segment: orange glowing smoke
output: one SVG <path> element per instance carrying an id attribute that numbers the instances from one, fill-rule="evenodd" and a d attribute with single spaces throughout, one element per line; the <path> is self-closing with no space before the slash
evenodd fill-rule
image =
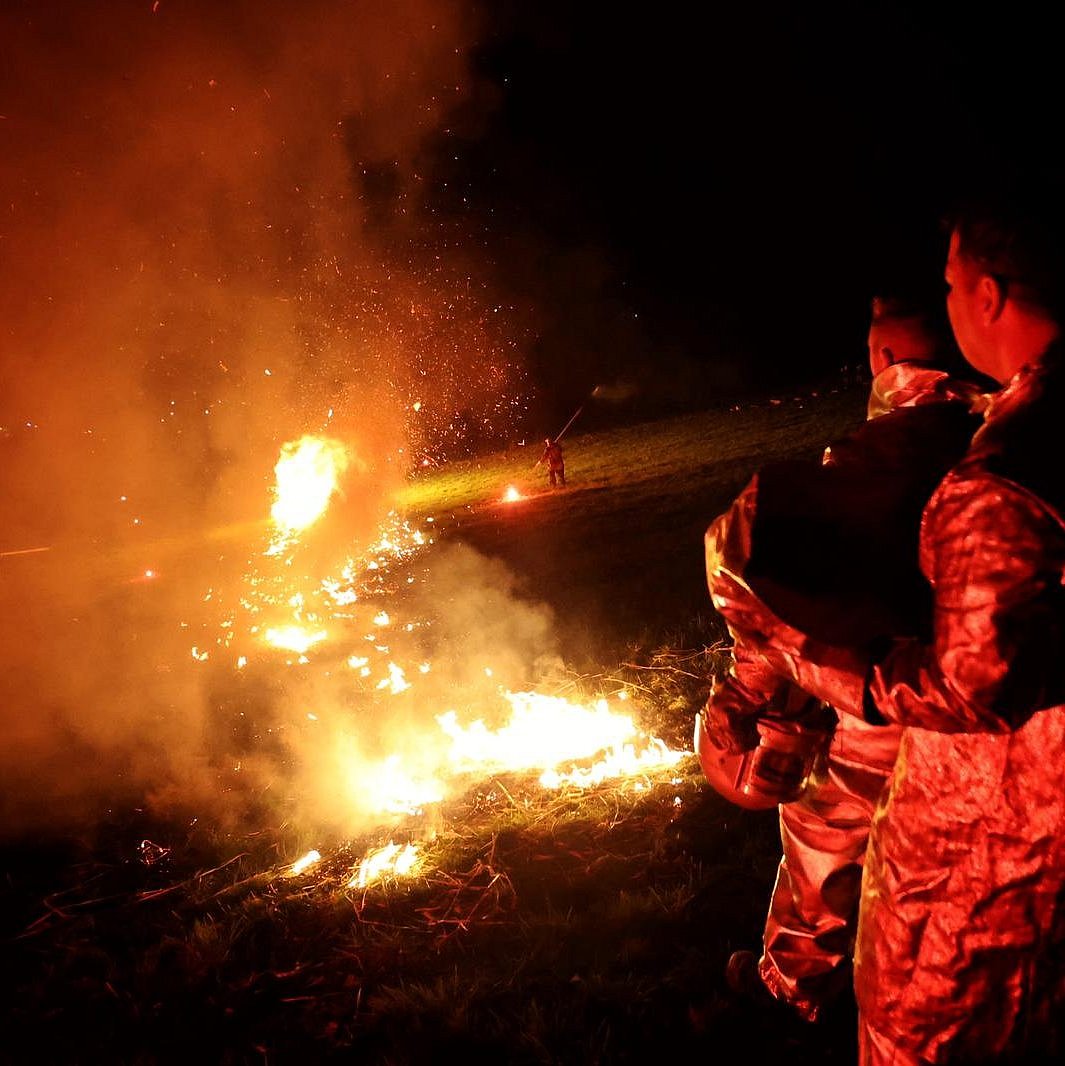
<path id="1" fill-rule="evenodd" d="M 271 516 L 279 532 L 279 538 L 271 547 L 290 538 L 293 534 L 310 526 L 323 515 L 350 460 L 349 452 L 339 441 L 305 435 L 297 441 L 288 442 L 282 447 L 280 457 L 275 467 L 276 483 Z"/>

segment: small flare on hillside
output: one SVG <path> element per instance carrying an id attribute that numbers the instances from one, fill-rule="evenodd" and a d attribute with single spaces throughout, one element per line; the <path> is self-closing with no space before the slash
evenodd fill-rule
<path id="1" fill-rule="evenodd" d="M 510 484 L 507 488 L 503 496 L 503 502 L 515 502 L 524 498 L 523 496 L 516 486 Z"/>

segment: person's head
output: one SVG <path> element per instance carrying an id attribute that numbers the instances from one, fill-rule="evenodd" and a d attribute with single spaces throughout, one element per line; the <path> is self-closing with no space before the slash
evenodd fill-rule
<path id="1" fill-rule="evenodd" d="M 945 272 L 947 287 L 947 310 L 957 343 L 967 361 L 978 370 L 1004 383 L 1025 364 L 1037 358 L 1058 335 L 1065 310 L 1065 247 L 1060 204 L 1033 189 L 1023 196 L 1001 191 L 969 202 L 957 209 L 950 220 L 950 241 Z"/>
<path id="2" fill-rule="evenodd" d="M 900 363 L 919 363 L 948 369 L 953 347 L 947 323 L 927 295 L 914 292 L 890 291 L 886 289 L 872 299 L 868 344 L 870 368 L 874 377 L 888 367 Z"/>

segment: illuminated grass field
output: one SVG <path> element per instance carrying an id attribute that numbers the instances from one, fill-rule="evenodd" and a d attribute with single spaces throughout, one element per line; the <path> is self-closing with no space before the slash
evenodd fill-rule
<path id="1" fill-rule="evenodd" d="M 323 841 L 285 822 L 269 798 L 239 826 L 157 820 L 138 809 L 114 810 L 107 822 L 60 839 L 25 840 L 3 851 L 7 960 L 3 977 L 8 1029 L 6 1062 L 630 1062 L 668 1053 L 714 1062 L 850 1063 L 855 1056 L 847 1012 L 814 1030 L 737 1002 L 726 992 L 721 973 L 730 951 L 756 944 L 777 858 L 774 814 L 741 813 L 710 793 L 690 756 L 673 769 L 628 783 L 546 792 L 529 773 L 470 778 L 438 811 L 397 821 L 388 831 Z M 589 695 L 607 679 L 638 694 L 657 736 L 683 748 L 710 677 L 725 661 L 702 581 L 701 531 L 759 465 L 772 457 L 811 455 L 861 417 L 861 395 L 852 390 L 566 438 L 568 488 L 551 494 L 531 468 L 539 451 L 473 460 L 417 477 L 402 500 L 411 520 L 433 517 L 441 543 L 461 541 L 508 567 L 525 596 L 550 608 L 569 669 L 567 695 Z M 365 849 L 416 833 L 426 842 L 419 874 L 360 886 L 351 874 Z M 295 875 L 291 865 L 311 847 L 321 847 L 323 860 Z M 512 482 L 526 497 L 508 505 L 500 497 Z"/>

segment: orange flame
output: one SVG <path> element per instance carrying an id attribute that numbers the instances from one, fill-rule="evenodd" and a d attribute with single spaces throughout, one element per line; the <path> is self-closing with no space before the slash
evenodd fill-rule
<path id="1" fill-rule="evenodd" d="M 279 537 L 271 546 L 271 550 L 298 531 L 305 529 L 319 519 L 326 509 L 331 497 L 338 487 L 339 480 L 349 464 L 350 456 L 344 445 L 339 441 L 305 435 L 297 441 L 288 442 L 282 447 L 280 457 L 275 467 L 276 483 L 274 491 L 275 498 L 271 508 L 271 516 L 279 531 Z"/>
<path id="2" fill-rule="evenodd" d="M 326 630 L 310 631 L 298 625 L 286 625 L 273 628 L 268 628 L 264 635 L 265 641 L 272 646 L 280 649 L 292 651 L 302 655 L 306 653 L 311 647 L 325 639 L 328 635 Z"/>
<path id="3" fill-rule="evenodd" d="M 364 888 L 388 877 L 399 878 L 410 877 L 416 872 L 421 863 L 418 845 L 411 843 L 401 846 L 390 841 L 388 845 L 368 851 L 360 862 L 348 884 L 349 888 Z"/>
<path id="4" fill-rule="evenodd" d="M 304 872 L 313 865 L 321 860 L 321 854 L 316 850 L 311 850 L 295 862 L 291 867 L 289 872 L 291 876 L 298 876 Z"/>

